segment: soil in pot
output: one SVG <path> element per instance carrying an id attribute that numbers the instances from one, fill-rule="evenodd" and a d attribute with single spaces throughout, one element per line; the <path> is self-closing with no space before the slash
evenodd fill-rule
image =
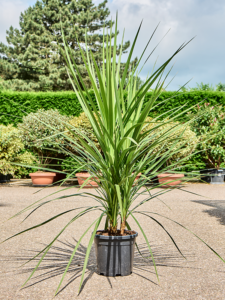
<path id="1" fill-rule="evenodd" d="M 39 172 L 31 173 L 28 175 L 31 177 L 33 186 L 45 186 L 49 185 L 53 183 L 53 180 L 56 175 L 56 173 L 50 172 L 45 172 L 37 171 Z"/>
<path id="2" fill-rule="evenodd" d="M 90 174 L 87 172 L 79 172 L 81 173 L 76 173 L 76 178 L 77 176 L 79 186 L 83 186 L 82 185 L 89 176 L 90 178 Z M 97 188 L 98 186 L 98 184 L 94 181 L 92 180 L 88 180 L 90 181 L 87 181 L 85 186 L 82 187 L 84 188 Z M 94 178 L 97 179 L 97 177 Z"/>
<path id="3" fill-rule="evenodd" d="M 117 230 L 117 233 L 110 233 L 107 231 L 100 230 L 102 231 L 97 231 L 96 235 L 97 233 L 97 235 L 108 236 L 127 236 L 136 234 L 136 232 L 134 231 L 126 230 L 125 229 L 124 234 L 121 235 L 120 232 L 120 230 Z"/>
<path id="4" fill-rule="evenodd" d="M 166 173 L 162 174 L 159 174 L 158 176 L 159 184 L 163 184 L 163 185 L 159 187 L 166 188 L 176 187 L 179 186 L 181 183 L 183 181 L 178 179 L 185 177 L 184 176 L 184 174 L 173 174 Z"/>
<path id="5" fill-rule="evenodd" d="M 134 251 L 136 238 L 139 233 L 132 231 L 125 231 L 125 235 L 121 236 L 122 235 L 109 235 L 104 231 L 98 231 L 95 237 L 95 248 L 97 263 L 97 273 L 100 275 L 115 277 L 116 276 L 127 276 L 131 274 L 133 269 Z"/>

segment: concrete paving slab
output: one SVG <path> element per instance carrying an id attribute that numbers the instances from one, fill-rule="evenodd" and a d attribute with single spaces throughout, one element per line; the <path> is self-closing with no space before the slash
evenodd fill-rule
<path id="1" fill-rule="evenodd" d="M 125 277 L 108 278 L 96 274 L 95 252 L 92 248 L 85 279 L 80 296 L 77 295 L 85 252 L 91 232 L 84 239 L 64 281 L 63 288 L 55 299 L 129 299 L 215 299 L 225 300 L 225 264 L 191 233 L 186 231 L 181 227 L 158 215 L 153 216 L 160 221 L 171 234 L 186 257 L 186 260 L 179 254 L 168 236 L 157 224 L 146 217 L 140 215 L 139 220 L 144 228 L 152 247 L 156 262 L 160 280 L 160 285 L 156 278 L 152 261 L 142 258 L 136 250 L 135 254 L 134 267 L 132 275 Z M 21 268 L 19 266 L 44 248 L 69 221 L 74 215 L 73 211 L 48 224 L 12 239 L 0 245 L 0 299 L 14 299 L 47 300 L 52 298 L 77 241 L 89 224 L 98 217 L 98 211 L 86 216 L 70 226 L 58 239 L 44 259 L 33 279 L 21 290 L 21 285 L 25 282 L 38 260 L 33 261 Z M 185 186 L 180 190 L 174 190 L 148 202 L 144 205 L 143 209 L 164 215 L 184 225 L 199 236 L 225 258 L 225 228 L 224 224 L 225 204 L 225 185 L 218 186 L 203 184 L 190 184 Z M 61 190 L 58 195 L 76 194 L 79 189 L 72 187 L 66 191 L 59 187 L 47 188 L 35 193 L 40 189 L 26 186 L 14 187 L 0 186 L 0 242 L 12 235 L 31 226 L 38 224 L 64 210 L 85 206 L 94 205 L 95 201 L 90 197 L 86 198 L 73 196 L 50 203 L 42 207 L 23 222 L 25 214 L 5 222 L 11 216 L 35 201 L 57 191 Z M 147 248 L 143 236 L 139 233 L 138 240 L 142 253 L 147 256 Z M 131 219 L 130 223 L 133 229 L 138 231 L 137 227 Z M 87 190 L 96 195 L 96 190 Z M 164 201 L 168 206 L 164 205 L 160 200 Z M 53 199 L 55 194 L 48 198 Z"/>

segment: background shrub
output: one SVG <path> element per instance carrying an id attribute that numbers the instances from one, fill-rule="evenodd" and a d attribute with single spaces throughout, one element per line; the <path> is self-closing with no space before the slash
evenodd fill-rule
<path id="1" fill-rule="evenodd" d="M 60 166 L 60 170 L 70 172 L 77 170 L 76 174 L 78 172 L 86 171 L 85 165 L 84 165 L 78 162 L 80 161 L 74 158 L 76 157 L 67 156 L 69 157 L 66 157 L 62 160 L 59 161 L 59 159 L 57 162 Z"/>
<path id="2" fill-rule="evenodd" d="M 22 121 L 23 116 L 31 112 L 36 112 L 40 109 L 48 110 L 52 109 L 56 109 L 63 115 L 78 117 L 83 112 L 76 95 L 73 91 L 69 92 L 20 92 L 0 91 L 0 123 L 5 125 L 12 124 L 16 125 Z M 164 117 L 169 117 L 172 109 L 185 105 L 183 110 L 191 107 L 203 101 L 215 106 L 219 104 L 225 105 L 225 93 L 217 91 L 197 90 L 181 92 L 169 92 L 163 91 L 155 103 L 159 105 L 151 111 L 150 116 L 154 117 L 160 114 L 165 113 Z M 189 161 L 188 164 L 193 166 L 187 166 L 186 171 L 194 170 L 198 169 L 205 168 L 206 164 L 203 153 L 194 155 Z M 189 118 L 185 112 L 179 119 L 180 122 L 185 121 Z M 150 97 L 152 96 L 152 92 L 148 92 L 145 97 L 145 102 L 149 101 Z M 94 92 L 90 90 L 89 94 L 94 102 L 95 100 Z M 162 101 L 169 98 L 171 98 L 165 102 Z"/>
<path id="3" fill-rule="evenodd" d="M 209 103 L 204 103 L 204 104 L 196 108 L 194 113 L 189 113 L 190 118 L 197 117 L 195 121 L 193 122 L 192 127 L 193 130 L 197 135 L 200 139 L 201 143 L 199 143 L 198 148 L 203 151 L 202 154 L 202 159 L 206 162 L 207 167 L 211 168 L 215 168 L 219 169 L 221 165 L 225 160 L 225 110 L 222 105 L 210 106 Z"/>
<path id="4" fill-rule="evenodd" d="M 80 144 L 80 142 L 78 138 L 75 136 L 79 133 L 75 130 L 78 129 L 80 133 L 81 133 L 80 138 L 83 138 L 82 134 L 88 137 L 95 145 L 99 150 L 100 148 L 100 146 L 98 141 L 94 133 L 94 131 L 89 120 L 85 114 L 86 113 L 82 112 L 79 117 L 73 117 L 69 122 L 70 126 L 71 124 L 70 130 L 77 134 L 74 134 L 71 132 L 66 133 L 70 136 L 73 136 L 73 141 L 78 144 Z"/>
<path id="5" fill-rule="evenodd" d="M 32 150 L 38 156 L 39 166 L 47 166 L 51 161 L 53 157 L 58 157 L 60 152 L 64 152 L 62 150 L 60 151 L 59 147 L 62 146 L 63 147 L 65 143 L 65 139 L 61 134 L 65 129 L 65 122 L 68 122 L 70 118 L 67 116 L 60 114 L 58 110 L 54 109 L 46 110 L 40 108 L 37 112 L 28 114 L 28 115 L 23 117 L 23 122 L 18 124 L 19 134 L 22 141 L 27 148 Z M 57 151 L 54 151 L 54 148 L 57 149 Z"/>
<path id="6" fill-rule="evenodd" d="M 19 132 L 17 128 L 16 128 L 11 125 L 5 126 L 0 124 L 0 173 L 5 175 L 10 174 L 18 178 L 25 177 L 29 172 L 31 170 L 21 166 L 14 165 L 14 163 L 29 165 L 33 165 L 35 162 L 35 157 L 24 149 L 24 145 L 21 140 L 19 136 Z"/>
<path id="7" fill-rule="evenodd" d="M 155 139 L 162 137 L 162 140 L 158 147 L 156 151 L 161 153 L 162 155 L 173 147 L 174 154 L 170 158 L 166 163 L 168 166 L 172 164 L 179 167 L 179 160 L 189 156 L 195 149 L 198 143 L 198 138 L 194 132 L 189 125 L 182 125 L 178 126 L 179 122 L 175 122 L 167 119 L 165 125 L 161 125 L 160 130 L 154 129 L 158 124 L 150 117 L 146 117 L 146 125 L 142 131 L 143 133 L 153 129 L 148 135 L 150 139 L 150 143 L 153 143 Z M 174 139 L 178 139 L 176 138 L 180 136 L 179 140 L 174 146 Z M 164 136 L 166 136 L 166 140 L 164 140 Z"/>

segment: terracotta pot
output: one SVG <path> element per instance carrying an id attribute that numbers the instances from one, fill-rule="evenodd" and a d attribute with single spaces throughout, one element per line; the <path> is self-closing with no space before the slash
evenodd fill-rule
<path id="1" fill-rule="evenodd" d="M 53 183 L 53 180 L 56 175 L 56 173 L 48 172 L 36 172 L 34 173 L 30 173 L 29 176 L 30 176 L 32 180 L 33 186 L 45 186 L 49 185 Z"/>
<path id="2" fill-rule="evenodd" d="M 81 186 L 88 177 L 90 177 L 90 174 L 87 172 L 79 172 L 81 173 L 76 173 L 76 176 L 78 180 L 79 185 Z M 89 180 L 84 187 L 85 188 L 94 188 L 98 187 L 98 185 L 95 181 Z M 140 173 L 136 176 L 133 186 L 135 185 L 135 181 L 139 179 L 141 175 L 141 173 Z M 96 179 L 98 178 L 96 177 L 95 177 Z"/>
<path id="3" fill-rule="evenodd" d="M 79 172 L 81 173 L 76 173 L 76 176 L 78 180 L 79 185 L 81 186 L 90 175 L 88 172 Z M 98 187 L 98 184 L 94 181 L 91 180 L 87 181 L 87 182 L 85 186 L 82 187 L 85 188 L 94 188 Z M 94 178 L 97 179 L 97 177 Z"/>
<path id="4" fill-rule="evenodd" d="M 180 179 L 178 178 L 183 178 L 184 176 L 184 174 L 178 174 L 162 173 L 164 174 L 160 174 L 157 176 L 159 181 L 159 184 L 165 183 L 165 185 L 159 186 L 165 188 L 171 187 L 175 187 L 181 184 L 182 180 L 179 180 Z M 175 179 L 179 179 L 177 180 Z"/>
<path id="5" fill-rule="evenodd" d="M 141 174 L 142 173 L 138 173 L 138 174 L 135 179 L 134 182 L 134 184 L 132 186 L 136 185 L 135 184 L 135 180 L 136 181 L 140 178 Z"/>

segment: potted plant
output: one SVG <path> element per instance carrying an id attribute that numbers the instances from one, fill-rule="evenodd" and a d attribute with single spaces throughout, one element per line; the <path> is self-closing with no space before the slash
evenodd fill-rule
<path id="1" fill-rule="evenodd" d="M 160 129 L 155 135 L 156 140 L 159 136 L 163 137 L 167 132 L 167 137 L 163 145 L 163 149 L 160 149 L 161 145 L 154 151 L 161 151 L 161 155 L 168 152 L 172 148 L 175 150 L 173 154 L 168 156 L 169 157 L 165 160 L 164 171 L 157 175 L 160 187 L 164 188 L 171 187 L 175 187 L 181 184 L 184 178 L 184 174 L 179 171 L 179 166 L 184 164 L 186 159 L 187 159 L 195 149 L 198 143 L 198 139 L 194 131 L 192 131 L 189 124 L 181 124 L 177 121 L 170 120 L 168 119 L 164 120 L 164 124 L 159 120 L 155 123 L 151 117 L 146 117 L 146 125 L 142 131 L 145 132 L 157 126 L 157 124 L 161 124 Z M 170 171 L 165 170 L 169 167 Z"/>
<path id="2" fill-rule="evenodd" d="M 79 186 L 83 188 L 97 188 L 99 185 L 98 180 L 99 179 L 95 176 L 91 178 L 90 173 L 86 172 L 88 171 L 83 170 L 78 173 L 76 173 L 76 178 L 77 176 Z"/>
<path id="3" fill-rule="evenodd" d="M 30 174 L 32 180 L 33 186 L 46 186 L 53 183 L 54 179 L 57 175 L 56 172 L 52 172 L 54 166 L 50 166 L 50 163 L 59 156 L 63 152 L 64 138 L 60 133 L 64 131 L 64 122 L 68 122 L 69 117 L 62 115 L 56 110 L 51 109 L 46 111 L 40 108 L 37 112 L 28 114 L 28 115 L 23 117 L 23 122 L 18 125 L 19 132 L 21 139 L 26 147 L 36 154 L 37 159 L 38 163 L 38 171 Z"/>
<path id="4" fill-rule="evenodd" d="M 35 157 L 24 149 L 24 145 L 20 139 L 18 129 L 10 125 L 6 126 L 1 124 L 0 127 L 0 183 L 8 182 L 11 176 L 19 177 L 18 175 L 24 172 L 26 168 L 22 165 L 32 164 L 35 163 Z"/>
<path id="5" fill-rule="evenodd" d="M 90 179 L 89 180 L 90 175 L 86 170 L 85 166 L 87 165 L 85 164 L 80 163 L 79 158 L 78 156 L 71 153 L 71 156 L 69 156 L 64 159 L 60 162 L 58 162 L 61 166 L 62 171 L 66 173 L 65 175 L 65 177 L 67 173 L 68 178 L 74 178 L 75 175 L 77 179 L 79 186 L 83 188 L 94 188 L 98 187 L 98 180 L 95 176 L 94 180 Z M 76 172 L 73 171 L 76 170 Z"/>
<path id="6" fill-rule="evenodd" d="M 196 118 L 192 125 L 193 130 L 199 138 L 200 142 L 197 149 L 201 152 L 202 158 L 205 163 L 207 167 L 200 171 L 201 179 L 212 184 L 224 184 L 224 171 L 221 167 L 225 161 L 225 118 L 224 120 L 225 113 L 223 105 L 213 106 L 208 103 L 204 103 L 202 106 L 198 105 L 194 112 L 188 114 L 191 119 L 193 115 L 196 115 Z"/>
<path id="7" fill-rule="evenodd" d="M 86 168 L 91 176 L 95 176 L 102 182 L 97 194 L 91 194 L 84 191 L 75 195 L 90 196 L 97 201 L 95 206 L 81 207 L 79 212 L 75 212 L 79 207 L 74 207 L 74 216 L 59 233 L 40 253 L 40 260 L 29 277 L 31 278 L 53 244 L 69 225 L 89 213 L 99 211 L 97 218 L 86 226 L 82 235 L 79 239 L 70 257 L 56 292 L 57 293 L 84 236 L 91 230 L 90 238 L 87 248 L 81 278 L 80 289 L 83 281 L 89 256 L 93 242 L 95 242 L 97 265 L 97 273 L 112 276 L 120 275 L 125 276 L 131 274 L 135 243 L 139 231 L 143 236 L 148 247 L 157 277 L 158 275 L 149 240 L 136 216 L 143 215 L 154 221 L 163 229 L 163 225 L 157 220 L 157 216 L 149 211 L 140 210 L 141 206 L 155 197 L 151 192 L 155 187 L 146 188 L 145 184 L 148 179 L 146 175 L 150 170 L 155 173 L 162 169 L 162 165 L 175 154 L 180 151 L 172 149 L 180 139 L 180 135 L 174 135 L 170 150 L 162 153 L 163 146 L 172 133 L 181 128 L 185 129 L 187 124 L 180 124 L 156 137 L 157 132 L 169 121 L 162 121 L 142 134 L 142 130 L 146 124 L 146 119 L 158 96 L 163 86 L 162 74 L 170 62 L 187 44 L 184 44 L 161 66 L 148 78 L 138 91 L 136 90 L 137 70 L 140 60 L 135 66 L 131 67 L 131 59 L 139 32 L 140 27 L 131 47 L 126 63 L 121 66 L 122 44 L 120 49 L 118 62 L 116 58 L 117 50 L 117 21 L 116 21 L 113 46 L 111 46 L 112 32 L 109 37 L 103 36 L 103 45 L 107 43 L 102 49 L 102 62 L 100 68 L 89 48 L 85 53 L 80 45 L 80 49 L 96 98 L 96 103 L 92 100 L 83 81 L 82 77 L 73 59 L 73 53 L 67 45 L 64 38 L 65 50 L 64 54 L 73 87 L 82 107 L 92 126 L 95 135 L 101 147 L 101 152 L 88 137 L 70 124 L 67 124 L 67 128 L 71 133 L 74 128 L 74 138 L 78 138 L 80 143 L 74 144 L 79 155 L 80 162 L 87 163 Z M 146 93 L 158 79 L 151 100 L 146 103 L 144 99 Z M 37 200 L 34 205 L 28 208 L 37 211 Z M 54 220 L 69 211 L 65 211 L 55 216 Z M 136 177 L 140 172 L 142 175 L 133 186 Z M 133 220 L 136 226 L 131 228 L 129 219 Z M 74 141 L 72 137 L 68 137 L 68 145 Z M 39 202 L 40 207 L 48 202 L 45 198 L 44 202 Z M 173 239 L 165 230 L 178 250 L 180 251 Z M 98 228 L 104 218 L 104 227 Z M 68 198 L 68 195 L 60 196 L 60 199 Z M 144 197 L 138 198 L 140 192 Z M 149 165 L 147 171 L 145 165 Z M 26 230 L 32 230 L 35 226 Z M 170 170 L 167 166 L 166 171 Z M 58 196 L 55 200 L 59 200 Z"/>

